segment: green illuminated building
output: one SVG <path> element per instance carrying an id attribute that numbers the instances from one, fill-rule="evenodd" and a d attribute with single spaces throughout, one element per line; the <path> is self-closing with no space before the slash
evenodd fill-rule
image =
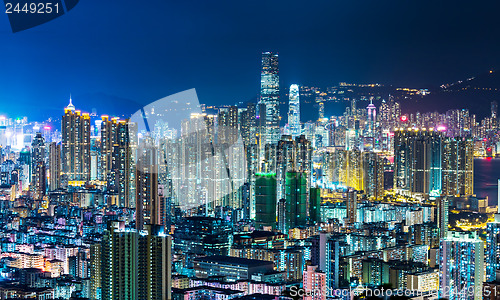
<path id="1" fill-rule="evenodd" d="M 306 173 L 292 171 L 286 173 L 285 190 L 285 231 L 287 232 L 289 229 L 306 225 L 307 215 L 307 182 Z"/>
<path id="2" fill-rule="evenodd" d="M 275 173 L 256 173 L 255 192 L 255 207 L 256 211 L 255 222 L 256 228 L 260 228 L 264 226 L 272 226 L 272 228 L 276 228 L 276 192 L 277 188 L 276 175 Z"/>

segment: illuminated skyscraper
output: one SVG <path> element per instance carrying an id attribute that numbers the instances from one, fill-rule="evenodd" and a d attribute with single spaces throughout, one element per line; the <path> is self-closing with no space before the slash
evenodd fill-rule
<path id="1" fill-rule="evenodd" d="M 61 124 L 62 128 L 62 171 L 66 176 L 69 181 L 88 181 L 90 178 L 91 165 L 90 148 L 90 137 L 91 133 L 90 128 L 90 117 L 88 113 L 81 113 L 81 111 L 76 110 L 70 98 L 70 103 L 65 109 L 65 114 L 63 115 Z"/>
<path id="2" fill-rule="evenodd" d="M 146 136 L 141 143 L 138 155 L 138 162 L 136 168 L 136 183 L 136 227 L 138 230 L 142 230 L 145 224 L 160 224 L 160 205 L 158 193 L 158 162 L 157 151 L 154 145 L 152 138 Z"/>
<path id="3" fill-rule="evenodd" d="M 439 231 L 439 236 L 440 238 L 444 238 L 446 237 L 448 232 L 449 218 L 449 197 L 445 196 L 441 196 L 443 197 L 438 197 L 436 201 L 437 205 L 437 224 Z"/>
<path id="4" fill-rule="evenodd" d="M 31 158 L 32 168 L 31 189 L 34 194 L 34 199 L 39 199 L 45 195 L 46 191 L 46 173 L 45 150 L 45 141 L 41 133 L 38 132 L 33 140 L 32 145 L 32 151 Z"/>
<path id="5" fill-rule="evenodd" d="M 280 130 L 279 126 L 280 124 L 279 101 L 279 77 L 278 54 L 271 52 L 264 52 L 262 55 L 261 86 L 260 100 L 259 104 L 265 104 L 266 125 L 265 140 L 266 144 L 277 144 L 280 138 Z M 262 108 L 259 105 L 259 110 Z"/>
<path id="6" fill-rule="evenodd" d="M 257 124 L 256 107 L 256 103 L 248 103 L 246 109 L 243 110 L 240 115 L 240 129 L 244 144 L 247 146 L 256 144 Z"/>
<path id="7" fill-rule="evenodd" d="M 455 138 L 448 138 L 443 140 L 442 159 L 442 194 L 452 196 L 458 195 L 463 196 L 469 196 L 473 194 L 473 170 L 474 146 L 472 138 L 466 138 L 459 137 Z"/>
<path id="8" fill-rule="evenodd" d="M 486 281 L 491 282 L 500 279 L 500 214 L 496 212 L 494 222 L 487 223 L 486 232 L 487 233 L 486 240 L 486 271 Z"/>
<path id="9" fill-rule="evenodd" d="M 307 199 L 308 193 L 307 186 L 306 173 L 302 173 L 293 171 L 286 173 L 285 194 L 285 225 L 284 223 L 285 234 L 290 229 L 306 225 L 307 215 Z"/>
<path id="10" fill-rule="evenodd" d="M 484 244 L 477 236 L 476 232 L 463 233 L 455 232 L 449 232 L 447 237 L 441 240 L 440 245 L 440 298 L 446 298 L 452 300 L 473 299 L 478 300 L 484 298 L 482 293 L 484 277 Z"/>
<path id="11" fill-rule="evenodd" d="M 260 173 L 256 174 L 255 191 L 255 212 L 256 210 L 255 221 L 256 227 L 259 228 L 265 226 L 271 226 L 272 228 L 276 228 L 276 205 L 277 207 L 276 191 L 277 187 L 276 182 L 276 174 L 272 173 Z"/>
<path id="12" fill-rule="evenodd" d="M 100 170 L 99 179 L 107 181 L 108 190 L 118 194 L 118 205 L 121 207 L 133 207 L 135 198 L 133 191 L 135 183 L 134 165 L 133 158 L 135 132 L 129 127 L 133 125 L 126 120 L 120 120 L 116 117 L 111 119 L 107 116 L 102 116 L 101 131 L 101 144 Z"/>
<path id="13" fill-rule="evenodd" d="M 371 198 L 376 199 L 380 199 L 384 194 L 384 167 L 383 158 L 376 153 L 372 152 L 363 152 L 363 176 L 364 182 L 363 184 L 365 193 Z"/>
<path id="14" fill-rule="evenodd" d="M 288 122 L 290 133 L 290 135 L 294 138 L 301 134 L 300 113 L 299 87 L 299 86 L 293 83 L 290 87 L 289 96 L 289 103 Z"/>
<path id="15" fill-rule="evenodd" d="M 399 130 L 395 132 L 394 141 L 394 155 L 395 171 L 394 175 L 395 187 L 424 197 L 433 196 L 439 196 L 441 193 L 441 155 L 442 135 L 439 131 L 427 130 L 410 129 L 406 130 Z"/>
<path id="16" fill-rule="evenodd" d="M 60 188 L 61 162 L 61 145 L 54 142 L 49 144 L 49 173 L 50 177 L 49 182 L 49 190 L 52 191 Z"/>
<path id="17" fill-rule="evenodd" d="M 346 187 L 351 187 L 357 190 L 364 190 L 363 186 L 364 182 L 363 177 L 363 161 L 362 152 L 357 150 L 336 150 L 328 155 L 329 162 L 327 174 L 326 174 L 335 184 Z"/>
<path id="18" fill-rule="evenodd" d="M 132 300 L 140 299 L 155 300 L 166 300 L 171 299 L 171 237 L 164 234 L 162 226 L 154 225 L 145 225 L 142 231 L 126 228 L 122 222 L 112 222 L 104 233 L 100 246 L 94 246 L 93 255 L 100 255 L 100 260 L 96 262 L 97 258 L 93 258 L 94 262 L 92 266 L 101 268 L 101 270 L 91 270 L 91 274 L 101 277 L 92 279 L 91 291 L 97 295 L 100 287 L 102 293 L 101 300 L 117 300 L 121 299 Z"/>
<path id="19" fill-rule="evenodd" d="M 376 109 L 375 105 L 373 105 L 372 101 L 371 101 L 367 108 L 367 132 L 368 132 L 367 136 L 372 137 L 374 133 L 376 120 Z"/>

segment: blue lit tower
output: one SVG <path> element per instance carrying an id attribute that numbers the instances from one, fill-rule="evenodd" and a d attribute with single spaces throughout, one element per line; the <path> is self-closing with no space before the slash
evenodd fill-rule
<path id="1" fill-rule="evenodd" d="M 296 137 L 300 135 L 301 131 L 300 118 L 300 108 L 299 91 L 299 87 L 297 84 L 293 84 L 290 86 L 289 99 L 288 123 L 290 130 L 290 134 L 292 137 Z"/>
<path id="2" fill-rule="evenodd" d="M 268 144 L 277 144 L 280 138 L 280 130 L 279 125 L 280 121 L 279 106 L 279 78 L 278 55 L 277 53 L 269 52 L 263 52 L 262 57 L 261 84 L 261 91 L 259 104 L 264 104 L 266 113 L 266 134 L 265 142 Z"/>
<path id="3" fill-rule="evenodd" d="M 482 291 L 484 272 L 484 247 L 483 242 L 477 236 L 477 232 L 469 233 L 449 232 L 447 238 L 441 239 L 440 246 L 440 298 L 446 298 L 451 300 L 460 299 L 482 299 Z"/>
<path id="4" fill-rule="evenodd" d="M 489 282 L 497 280 L 497 272 L 500 278 L 500 208 L 499 211 L 495 214 L 494 221 L 487 224 L 486 249 L 486 281 Z M 500 178 L 498 181 L 499 185 L 498 192 L 500 195 Z"/>

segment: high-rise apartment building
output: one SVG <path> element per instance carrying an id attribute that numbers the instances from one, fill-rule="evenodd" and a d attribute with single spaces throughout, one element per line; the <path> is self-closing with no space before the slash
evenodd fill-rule
<path id="1" fill-rule="evenodd" d="M 61 131 L 62 135 L 62 171 L 69 181 L 88 181 L 90 178 L 91 165 L 90 146 L 90 137 L 91 133 L 90 128 L 90 117 L 88 113 L 83 113 L 75 108 L 70 98 L 70 104 L 65 108 L 61 123 L 62 129 Z"/>
<path id="2" fill-rule="evenodd" d="M 61 145 L 55 142 L 51 142 L 49 146 L 49 190 L 52 191 L 60 188 L 61 180 L 60 182 L 61 170 Z"/>
<path id="3" fill-rule="evenodd" d="M 394 177 L 395 188 L 407 191 L 415 195 L 426 197 L 430 195 L 439 196 L 441 192 L 441 165 L 442 133 L 437 131 L 424 129 L 420 130 L 416 129 L 401 130 L 395 131 L 394 142 L 394 162 L 395 166 Z"/>
<path id="4" fill-rule="evenodd" d="M 138 230 L 142 230 L 145 224 L 160 224 L 160 204 L 158 192 L 158 163 L 157 150 L 151 137 L 147 137 L 142 140 L 138 150 L 138 162 L 136 168 L 135 178 L 136 196 L 136 227 Z"/>
<path id="5" fill-rule="evenodd" d="M 274 228 L 276 227 L 276 208 L 277 204 L 276 193 L 277 188 L 276 179 L 276 174 L 272 173 L 256 173 L 255 190 L 255 209 L 256 213 L 255 218 L 255 223 L 257 228 L 265 226 L 270 226 Z"/>
<path id="6" fill-rule="evenodd" d="M 39 199 L 45 195 L 46 191 L 46 175 L 45 140 L 40 132 L 38 132 L 32 142 L 31 157 L 32 168 L 31 185 L 30 185 L 35 199 Z"/>
<path id="7" fill-rule="evenodd" d="M 471 196 L 473 193 L 473 177 L 474 145 L 472 138 L 459 137 L 455 138 L 447 138 L 442 140 L 442 194 L 452 196 Z"/>
<path id="8" fill-rule="evenodd" d="M 135 229 L 125 228 L 124 222 L 111 222 L 105 232 L 100 246 L 93 246 L 93 254 L 101 256 L 93 259 L 92 268 L 100 267 L 100 270 L 91 270 L 91 274 L 101 278 L 92 278 L 91 293 L 99 294 L 99 286 L 102 300 L 119 300 L 123 299 L 132 300 L 146 299 L 151 300 L 166 300 L 171 299 L 171 237 L 164 234 L 163 227 L 156 225 L 145 225 L 143 230 L 139 231 Z"/>
<path id="9" fill-rule="evenodd" d="M 473 299 L 477 300 L 482 299 L 483 293 L 482 293 L 484 274 L 484 244 L 477 236 L 476 232 L 470 233 L 449 232 L 447 237 L 441 240 L 440 245 L 440 298 L 446 298 L 452 300 Z"/>

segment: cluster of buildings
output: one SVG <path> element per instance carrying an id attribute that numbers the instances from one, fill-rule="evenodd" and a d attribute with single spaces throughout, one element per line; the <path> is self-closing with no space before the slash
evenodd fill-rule
<path id="1" fill-rule="evenodd" d="M 171 96 L 149 105 L 128 119 L 91 115 L 76 109 L 71 99 L 62 116 L 60 130 L 48 124 L 0 118 L 0 299 L 297 299 L 346 299 L 355 293 L 365 295 L 379 289 L 404 291 L 413 298 L 481 299 L 486 289 L 495 293 L 500 275 L 500 214 L 495 214 L 480 231 L 461 230 L 453 217 L 461 212 L 489 217 L 493 210 L 473 193 L 474 157 L 495 156 L 498 142 L 497 104 L 492 103 L 492 115 L 479 123 L 467 110 L 451 110 L 444 114 L 430 113 L 402 114 L 400 99 L 389 95 L 382 99 L 368 94 L 360 98 L 340 96 L 356 87 L 346 84 L 324 91 L 292 84 L 287 92 L 288 101 L 281 100 L 278 54 L 265 51 L 262 55 L 261 90 L 259 102 L 211 109 L 198 104 L 189 92 Z M 317 104 L 317 120 L 304 122 L 301 118 L 301 96 Z M 325 117 L 325 102 L 342 101 L 348 104 L 343 115 Z M 405 93 L 427 94 L 426 90 L 409 90 Z M 288 111 L 280 114 L 280 105 L 287 103 Z M 369 85 L 356 88 L 370 89 L 380 85 Z"/>

